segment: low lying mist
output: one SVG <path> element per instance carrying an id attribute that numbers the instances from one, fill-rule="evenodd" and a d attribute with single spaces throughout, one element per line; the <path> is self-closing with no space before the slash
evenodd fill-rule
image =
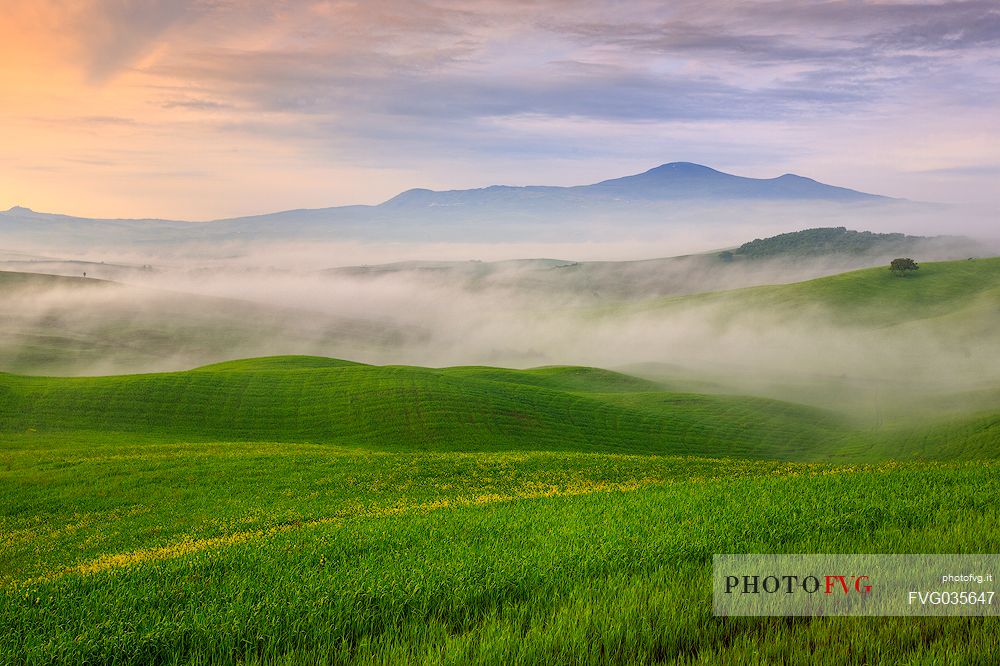
<path id="1" fill-rule="evenodd" d="M 439 366 L 481 364 L 514 367 L 571 364 L 616 368 L 658 379 L 674 390 L 751 393 L 865 412 L 865 418 L 882 420 L 893 404 L 908 404 L 944 393 L 983 392 L 988 402 L 1000 384 L 1000 312 L 995 289 L 930 319 L 918 312 L 902 317 L 836 309 L 822 302 L 785 304 L 779 299 L 682 297 L 687 294 L 797 281 L 869 266 L 887 266 L 891 255 L 878 253 L 724 261 L 716 253 L 634 262 L 592 262 L 564 259 L 505 261 L 399 261 L 390 265 L 344 266 L 339 246 L 311 246 L 308 253 L 297 246 L 272 246 L 266 265 L 247 260 L 254 254 L 181 262 L 177 256 L 116 256 L 102 264 L 85 255 L 70 259 L 10 254 L 2 268 L 56 272 L 79 277 L 0 277 L 0 370 L 40 374 L 99 374 L 177 370 L 233 358 L 283 354 L 316 354 L 370 363 Z M 917 261 L 985 255 L 990 248 L 955 239 L 912 246 Z M 434 256 L 429 248 L 408 248 L 395 256 Z M 555 256 L 557 248 L 537 247 L 538 256 Z M 315 256 L 329 257 L 317 270 Z"/>

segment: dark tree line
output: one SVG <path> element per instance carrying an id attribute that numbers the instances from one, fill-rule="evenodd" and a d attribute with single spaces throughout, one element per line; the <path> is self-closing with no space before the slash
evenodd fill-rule
<path id="1" fill-rule="evenodd" d="M 781 255 L 790 256 L 816 256 L 834 254 L 861 254 L 876 250 L 881 251 L 901 250 L 924 238 L 895 233 L 888 234 L 849 230 L 844 227 L 818 228 L 781 234 L 770 238 L 758 239 L 745 243 L 737 249 L 720 253 L 719 258 L 725 262 L 738 258 L 754 259 Z"/>

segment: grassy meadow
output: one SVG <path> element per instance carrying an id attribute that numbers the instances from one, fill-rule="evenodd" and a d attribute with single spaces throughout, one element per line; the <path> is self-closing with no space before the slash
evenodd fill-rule
<path id="1" fill-rule="evenodd" d="M 713 552 L 991 552 L 998 548 L 996 497 L 1000 488 L 997 462 L 847 465 L 664 456 L 546 452 L 457 453 L 368 451 L 331 446 L 247 442 L 179 444 L 21 438 L 5 445 L 0 655 L 5 663 L 476 663 L 695 663 L 838 660 L 849 654 L 870 663 L 924 663 L 936 654 L 997 654 L 995 619 L 723 619 L 711 617 L 709 569 Z"/>
<path id="2" fill-rule="evenodd" d="M 233 360 L 183 372 L 94 377 L 0 376 L 0 663 L 7 664 L 727 664 L 984 664 L 1000 662 L 1000 625 L 995 618 L 716 618 L 711 615 L 710 561 L 714 553 L 1000 553 L 1000 403 L 951 395 L 952 407 L 921 418 L 894 418 L 877 425 L 841 411 L 755 396 L 678 391 L 655 381 L 601 369 L 377 366 L 308 355 Z M 810 283 L 745 290 L 753 301 L 820 299 L 852 312 L 858 299 L 905 301 L 905 323 L 956 316 L 969 326 L 997 296 L 1000 262 L 979 260 L 929 266 L 919 275 L 885 281 L 885 289 L 907 290 L 908 296 L 840 298 L 844 292 L 876 290 L 883 275 L 864 271 Z"/>

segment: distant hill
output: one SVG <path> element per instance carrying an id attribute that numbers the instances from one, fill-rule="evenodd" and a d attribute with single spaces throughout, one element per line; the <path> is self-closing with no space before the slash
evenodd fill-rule
<path id="1" fill-rule="evenodd" d="M 327 274 L 372 279 L 399 277 L 432 285 L 482 289 L 496 287 L 541 295 L 567 294 L 577 299 L 603 301 L 640 299 L 655 296 L 688 294 L 742 287 L 804 280 L 882 264 L 897 256 L 911 256 L 924 261 L 958 259 L 988 255 L 990 251 L 974 240 L 961 237 L 928 237 L 891 233 L 883 234 L 837 227 L 810 229 L 751 241 L 731 250 L 675 257 L 627 261 L 579 261 L 552 259 L 530 259 L 492 262 L 472 261 L 415 261 L 328 269 Z M 801 259 L 823 259 L 819 261 L 805 261 Z"/>
<path id="2" fill-rule="evenodd" d="M 908 412 L 916 401 L 921 404 L 917 414 L 956 409 L 993 409 L 1000 401 L 1000 367 L 995 350 L 1000 347 L 1000 257 L 946 262 L 920 262 L 920 269 L 905 277 L 892 274 L 886 265 L 789 284 L 758 286 L 715 292 L 662 298 L 595 310 L 596 314 L 612 322 L 637 316 L 698 323 L 698 335 L 714 339 L 708 331 L 731 331 L 742 344 L 712 352 L 712 364 L 692 362 L 700 380 L 726 383 L 730 392 L 744 392 L 761 385 L 763 376 L 781 377 L 765 394 L 772 397 L 832 406 L 834 401 L 854 405 L 859 413 L 873 405 L 903 404 Z M 941 396 L 952 391 L 965 390 L 966 395 L 945 400 Z M 714 363 L 714 369 L 700 373 Z"/>
<path id="3" fill-rule="evenodd" d="M 914 205 L 886 197 L 834 186 L 793 174 L 763 179 L 738 176 L 688 162 L 671 162 L 638 174 L 577 186 L 493 186 L 475 189 L 440 191 L 413 188 L 377 205 L 353 205 L 314 209 L 303 209 L 195 223 L 160 219 L 96 219 L 38 212 L 18 205 L 0 213 L 0 247 L 44 247 L 156 245 L 210 241 L 337 239 L 353 238 L 389 240 L 527 240 L 564 237 L 567 232 L 579 237 L 582 223 L 599 222 L 613 225 L 615 231 L 632 224 L 688 224 L 709 215 L 737 220 L 746 219 L 747 211 L 739 207 L 750 202 L 757 206 L 813 206 L 829 212 L 852 206 Z M 765 217 L 770 220 L 780 213 L 772 212 Z"/>
<path id="4" fill-rule="evenodd" d="M 889 198 L 825 184 L 792 173 L 769 179 L 748 178 L 721 172 L 706 166 L 685 162 L 676 162 L 662 165 L 639 174 L 603 181 L 589 185 L 566 187 L 528 187 L 494 186 L 478 189 L 439 191 L 420 189 L 409 190 L 382 204 L 382 208 L 403 209 L 421 209 L 433 207 L 520 207 L 525 208 L 548 204 L 576 204 L 637 201 L 692 200 L 724 201 L 735 200 L 818 200 L 848 202 L 890 201 Z"/>
<path id="5" fill-rule="evenodd" d="M 702 165 L 685 162 L 674 162 L 657 167 L 640 174 L 604 181 L 581 189 L 606 196 L 663 199 L 688 199 L 737 200 L 756 199 L 779 200 L 830 200 L 850 202 L 865 201 L 887 201 L 887 197 L 871 194 L 825 184 L 812 179 L 793 174 L 785 174 L 775 178 L 763 179 L 738 176 L 718 171 Z"/>

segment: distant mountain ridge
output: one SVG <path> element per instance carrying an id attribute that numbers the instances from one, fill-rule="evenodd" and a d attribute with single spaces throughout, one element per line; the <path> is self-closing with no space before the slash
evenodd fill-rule
<path id="1" fill-rule="evenodd" d="M 600 199 L 628 197 L 640 200 L 689 199 L 760 199 L 787 200 L 814 199 L 844 201 L 892 201 L 892 198 L 825 184 L 793 173 L 767 179 L 738 176 L 690 162 L 674 162 L 661 165 L 641 173 L 579 186 L 518 186 L 496 185 L 473 189 L 451 190 L 409 189 L 376 206 L 350 205 L 316 209 L 296 209 L 267 214 L 213 220 L 204 224 L 222 223 L 238 220 L 332 210 L 417 207 L 508 201 L 515 197 L 530 201 L 555 196 L 567 199 Z M 70 215 L 43 213 L 21 206 L 14 206 L 0 215 L 38 218 L 91 219 L 106 222 L 130 222 L 137 221 L 175 223 L 179 221 L 153 218 L 76 218 Z"/>
<path id="2" fill-rule="evenodd" d="M 658 166 L 643 173 L 602 181 L 588 185 L 563 187 L 551 186 L 493 186 L 476 189 L 437 191 L 425 189 L 411 189 L 379 205 L 390 208 L 443 206 L 474 206 L 521 201 L 535 203 L 552 199 L 563 201 L 610 200 L 656 201 L 705 199 L 714 201 L 747 199 L 754 200 L 818 200 L 848 202 L 891 201 L 892 198 L 824 184 L 792 173 L 769 179 L 750 178 L 726 173 L 702 165 L 686 162 L 674 162 Z"/>
<path id="3" fill-rule="evenodd" d="M 492 186 L 476 189 L 440 191 L 424 189 L 410 189 L 378 205 L 350 205 L 316 209 L 303 209 L 201 222 L 154 219 L 102 219 L 43 213 L 19 206 L 0 213 L 0 242 L 46 244 L 56 240 L 73 244 L 172 243 L 197 241 L 342 239 L 389 240 L 522 240 L 549 235 L 549 239 L 560 237 L 559 225 L 590 221 L 637 224 L 671 224 L 672 216 L 700 209 L 720 206 L 805 204 L 830 207 L 900 204 L 901 200 L 825 184 L 792 174 L 766 179 L 737 176 L 689 162 L 673 162 L 633 175 L 577 186 Z"/>
<path id="4" fill-rule="evenodd" d="M 806 177 L 786 173 L 775 178 L 764 179 L 739 176 L 719 171 L 706 166 L 687 162 L 675 162 L 662 165 L 639 174 L 604 181 L 583 188 L 621 195 L 628 195 L 658 199 L 684 198 L 739 199 L 819 199 L 845 201 L 858 201 L 889 200 L 889 197 L 828 185 Z"/>

